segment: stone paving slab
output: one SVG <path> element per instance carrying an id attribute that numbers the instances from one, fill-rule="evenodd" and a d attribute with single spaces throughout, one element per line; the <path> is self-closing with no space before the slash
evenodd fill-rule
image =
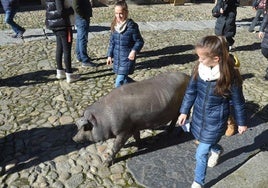
<path id="1" fill-rule="evenodd" d="M 193 180 L 195 163 L 195 159 L 194 157 L 196 146 L 193 141 L 193 137 L 188 133 L 181 134 L 179 127 L 178 129 L 170 135 L 166 134 L 160 135 L 153 139 L 148 147 L 144 149 L 136 156 L 127 161 L 127 166 L 137 182 L 148 188 L 160 188 L 164 187 L 177 188 L 181 188 L 190 187 Z M 234 172 L 246 162 L 250 158 L 260 151 L 261 148 L 268 144 L 268 123 L 263 123 L 264 121 L 255 116 L 251 116 L 249 123 L 252 126 L 245 134 L 241 135 L 237 134 L 231 137 L 223 137 L 219 143 L 223 147 L 224 151 L 217 166 L 213 168 L 208 168 L 205 187 L 212 187 L 216 182 L 223 181 L 216 186 L 217 188 L 230 187 L 238 188 L 246 186 L 241 186 L 240 179 L 236 179 L 233 177 L 230 183 L 225 184 L 229 180 L 228 176 Z M 268 168 L 264 168 L 260 163 L 258 154 L 252 163 L 256 163 L 255 167 L 248 172 L 253 173 L 255 178 L 251 178 L 246 181 L 250 182 L 249 187 L 262 188 L 257 186 L 267 182 L 267 176 L 262 179 L 262 174 L 268 174 Z"/>

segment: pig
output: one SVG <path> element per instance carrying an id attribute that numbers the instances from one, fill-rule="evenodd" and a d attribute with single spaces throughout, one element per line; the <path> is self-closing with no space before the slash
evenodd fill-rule
<path id="1" fill-rule="evenodd" d="M 179 114 L 179 109 L 187 86 L 189 81 L 189 76 L 180 72 L 174 72 L 172 73 L 164 73 L 149 79 L 137 82 L 130 83 L 114 89 L 109 93 L 85 109 L 83 116 L 76 121 L 77 131 L 72 138 L 76 143 L 91 142 L 93 143 L 106 140 L 111 138 L 115 138 L 111 153 L 104 162 L 105 166 L 111 166 L 116 155 L 132 135 L 138 144 L 140 141 L 140 130 L 157 128 L 170 122 L 170 127 L 175 127 Z"/>

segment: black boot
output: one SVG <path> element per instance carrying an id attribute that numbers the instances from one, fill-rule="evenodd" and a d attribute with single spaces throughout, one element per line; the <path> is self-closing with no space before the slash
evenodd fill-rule
<path id="1" fill-rule="evenodd" d="M 268 67 L 266 70 L 266 75 L 264 76 L 265 80 L 268 80 Z"/>

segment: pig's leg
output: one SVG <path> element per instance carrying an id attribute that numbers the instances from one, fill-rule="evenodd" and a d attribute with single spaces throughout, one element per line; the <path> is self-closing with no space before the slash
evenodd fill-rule
<path id="1" fill-rule="evenodd" d="M 111 166 L 116 155 L 119 151 L 124 145 L 126 141 L 130 138 L 131 134 L 122 133 L 122 134 L 117 135 L 115 140 L 114 142 L 111 155 L 108 155 L 107 159 L 104 161 L 104 165 L 108 167 L 109 166 Z"/>
<path id="2" fill-rule="evenodd" d="M 177 122 L 178 118 L 178 116 L 175 116 L 177 117 L 173 119 L 167 129 L 167 130 L 169 133 L 173 131 Z"/>
<path id="3" fill-rule="evenodd" d="M 139 146 L 141 145 L 140 133 L 139 129 L 138 131 L 134 132 L 133 136 L 136 142 L 136 145 Z"/>

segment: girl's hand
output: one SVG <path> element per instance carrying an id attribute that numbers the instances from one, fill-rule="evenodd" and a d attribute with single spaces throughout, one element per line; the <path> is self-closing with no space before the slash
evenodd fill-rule
<path id="1" fill-rule="evenodd" d="M 264 32 L 259 32 L 258 37 L 261 39 L 263 39 L 264 36 Z"/>
<path id="2" fill-rule="evenodd" d="M 113 62 L 112 63 L 112 58 L 110 57 L 108 57 L 106 63 L 107 65 L 111 65 Z"/>
<path id="3" fill-rule="evenodd" d="M 247 126 L 238 126 L 238 130 L 239 134 L 243 134 L 247 129 Z"/>
<path id="4" fill-rule="evenodd" d="M 128 59 L 133 61 L 135 59 L 136 55 L 136 51 L 132 50 L 129 54 Z"/>
<path id="5" fill-rule="evenodd" d="M 178 118 L 178 122 L 180 126 L 184 125 L 187 118 L 187 114 L 180 114 L 180 116 Z"/>

